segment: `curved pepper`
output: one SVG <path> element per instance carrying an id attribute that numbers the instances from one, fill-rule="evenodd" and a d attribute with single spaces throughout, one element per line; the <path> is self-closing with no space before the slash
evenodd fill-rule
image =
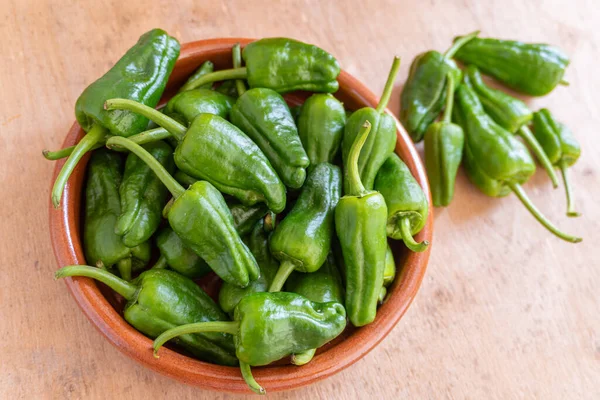
<path id="1" fill-rule="evenodd" d="M 263 366 L 280 359 L 288 355 L 319 347 L 335 338 L 344 330 L 346 323 L 346 313 L 343 306 L 336 302 L 319 303 L 311 301 L 295 293 L 278 292 L 280 293 L 253 293 L 243 298 L 236 307 L 234 313 L 234 322 L 194 323 L 173 328 L 156 338 L 153 345 L 155 354 L 167 341 L 185 334 L 205 332 L 225 332 L 233 335 L 242 374 L 250 389 L 260 394 L 267 393 L 252 377 L 250 366 Z"/>
<path id="2" fill-rule="evenodd" d="M 197 279 L 207 274 L 211 269 L 209 265 L 201 258 L 184 244 L 180 237 L 168 226 L 161 229 L 156 237 L 156 243 L 161 255 L 159 259 L 153 267 L 159 269 L 169 267 L 175 271 L 191 279 Z"/>
<path id="3" fill-rule="evenodd" d="M 552 91 L 559 83 L 564 83 L 563 78 L 566 68 L 569 64 L 569 58 L 561 49 L 545 44 L 533 44 L 517 41 L 486 38 L 475 38 L 460 48 L 455 54 L 455 58 L 467 64 L 473 64 L 487 74 L 492 76 L 515 90 L 534 96 L 543 96 Z"/>
<path id="4" fill-rule="evenodd" d="M 358 168 L 358 160 L 363 145 L 367 139 L 371 128 L 369 121 L 365 121 L 362 129 L 356 137 L 344 166 L 347 172 L 349 185 L 345 196 L 341 198 L 335 210 L 335 226 L 343 256 L 345 266 L 346 288 L 346 294 L 345 305 L 348 313 L 349 319 L 354 326 L 361 326 L 371 323 L 375 318 L 379 293 L 383 285 L 383 274 L 385 263 L 387 241 L 386 237 L 387 209 L 385 199 L 379 192 L 366 190 L 361 181 Z"/>
<path id="5" fill-rule="evenodd" d="M 155 338 L 171 328 L 184 324 L 209 321 L 227 322 L 228 318 L 205 292 L 191 280 L 175 272 L 167 270 L 151 270 L 143 272 L 132 282 L 127 282 L 101 269 L 88 266 L 65 266 L 55 273 L 56 278 L 74 277 L 79 276 L 92 278 L 104 283 L 127 300 L 123 313 L 124 319 L 136 329 L 151 338 Z M 232 335 L 218 333 L 199 333 L 179 337 L 176 343 L 198 358 L 223 365 L 236 365 L 235 349 Z"/>
<path id="6" fill-rule="evenodd" d="M 550 162 L 561 170 L 566 191 L 567 203 L 567 216 L 574 217 L 581 215 L 574 208 L 574 201 L 567 173 L 567 167 L 572 166 L 579 158 L 581 151 L 580 146 L 569 129 L 564 125 L 555 120 L 549 110 L 545 109 L 541 109 L 533 114 L 533 119 L 534 135 L 539 142 Z"/>
<path id="7" fill-rule="evenodd" d="M 196 70 L 179 89 L 177 93 L 181 93 L 183 88 L 190 82 L 194 82 L 201 77 L 210 73 L 214 72 L 214 63 L 209 60 L 201 64 Z M 212 83 L 207 83 L 209 84 L 201 85 L 195 89 L 209 89 L 212 87 Z"/>
<path id="8" fill-rule="evenodd" d="M 172 118 L 185 120 L 189 125 L 200 114 L 205 113 L 217 115 L 223 118 L 228 118 L 232 107 L 235 101 L 233 98 L 209 89 L 197 89 L 179 93 L 170 100 L 165 107 L 163 112 Z"/>
<path id="9" fill-rule="evenodd" d="M 186 190 L 150 155 L 141 147 L 122 137 L 113 137 L 107 141 L 107 146 L 117 144 L 131 151 L 148 164 L 173 195 L 174 200 L 168 204 L 163 213 L 168 220 L 173 231 L 180 237 L 184 244 L 205 261 L 217 275 L 225 281 L 243 287 L 247 286 L 249 282 L 259 277 L 259 269 L 254 258 L 236 231 L 231 213 L 222 195 L 213 185 L 205 181 L 199 181 Z"/>
<path id="10" fill-rule="evenodd" d="M 239 129 L 221 117 L 210 114 L 200 114 L 188 128 L 155 110 L 135 102 L 122 99 L 107 100 L 105 106 L 109 109 L 127 109 L 143 114 L 165 128 L 180 141 L 175 151 L 175 162 L 178 168 L 194 178 L 207 180 L 222 192 L 233 196 L 248 206 L 264 201 L 271 210 L 277 213 L 285 209 L 285 187 L 258 146 Z"/>
<path id="11" fill-rule="evenodd" d="M 392 251 L 389 245 L 387 247 L 385 262 L 385 265 L 383 277 L 383 286 L 381 289 L 378 300 L 382 305 L 384 301 L 387 294 L 387 289 L 391 284 L 395 278 L 396 274 L 396 266 Z"/>
<path id="12" fill-rule="evenodd" d="M 119 136 L 128 137 L 145 130 L 149 121 L 143 116 L 126 111 L 108 111 L 104 109 L 104 102 L 108 99 L 118 97 L 130 99 L 152 107 L 157 105 L 179 54 L 180 47 L 177 41 L 162 30 L 154 29 L 142 35 L 136 44 L 104 75 L 85 89 L 76 102 L 75 113 L 78 123 L 87 133 L 76 146 L 63 166 L 52 189 L 52 201 L 55 208 L 59 206 L 63 191 L 69 177 L 81 158 L 109 133 Z"/>
<path id="13" fill-rule="evenodd" d="M 447 75 L 452 75 L 455 86 L 454 90 L 462 80 L 462 73 L 452 58 L 459 48 L 478 35 L 479 30 L 462 38 L 443 54 L 436 51 L 428 51 L 417 56 L 412 62 L 407 80 L 402 90 L 401 99 L 400 121 L 415 143 L 421 141 L 430 124 L 435 121 L 442 110 L 447 96 Z"/>
<path id="14" fill-rule="evenodd" d="M 563 233 L 543 216 L 527 197 L 521 185 L 531 177 L 535 170 L 535 164 L 524 144 L 507 131 L 493 121 L 485 112 L 475 93 L 469 86 L 461 84 L 456 92 L 456 104 L 454 108 L 453 117 L 464 129 L 466 138 L 464 153 L 464 163 L 467 174 L 472 182 L 485 194 L 492 197 L 502 197 L 514 192 L 531 214 L 547 229 L 561 239 L 575 243 L 579 242 L 583 239 Z"/>
<path id="15" fill-rule="evenodd" d="M 369 121 L 371 126 L 371 133 L 363 147 L 358 160 L 358 169 L 362 183 L 367 190 L 371 190 L 378 170 L 386 159 L 394 150 L 397 138 L 396 133 L 396 125 L 393 117 L 384 111 L 390 98 L 396 76 L 400 66 L 400 59 L 395 57 L 380 101 L 376 109 L 366 107 L 353 112 L 346 124 L 342 141 L 342 152 L 343 164 L 347 165 L 350 152 L 354 142 L 363 128 L 365 120 Z M 344 193 L 348 194 L 351 183 L 346 168 L 344 176 Z"/>
<path id="16" fill-rule="evenodd" d="M 286 280 L 293 270 L 307 273 L 317 271 L 323 264 L 331 248 L 331 241 L 334 231 L 334 211 L 339 200 L 341 191 L 341 172 L 339 167 L 326 163 L 316 165 L 310 169 L 308 178 L 296 203 L 292 209 L 276 228 L 270 240 L 270 248 L 272 255 L 282 263 L 268 291 L 274 292 L 281 290 Z"/>
<path id="17" fill-rule="evenodd" d="M 544 151 L 532 133 L 527 126 L 533 117 L 533 113 L 524 102 L 501 91 L 492 89 L 485 84 L 479 71 L 476 66 L 470 65 L 466 70 L 464 82 L 474 90 L 487 114 L 497 123 L 505 129 L 512 133 L 517 134 L 523 139 L 547 172 L 555 188 L 558 186 L 558 179 L 551 163 Z"/>

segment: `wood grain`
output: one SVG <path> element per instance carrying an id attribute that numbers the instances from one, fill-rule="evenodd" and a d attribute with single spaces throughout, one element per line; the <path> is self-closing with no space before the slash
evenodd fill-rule
<path id="1" fill-rule="evenodd" d="M 398 109 L 398 94 L 412 58 L 422 50 L 447 48 L 453 36 L 480 28 L 483 35 L 553 43 L 562 46 L 573 58 L 567 74 L 571 86 L 530 102 L 531 108 L 548 107 L 575 132 L 583 147 L 582 158 L 571 171 L 581 219 L 566 219 L 563 191 L 553 190 L 542 170 L 524 187 L 539 207 L 565 230 L 583 235 L 585 242 L 574 246 L 552 237 L 531 218 L 515 197 L 491 199 L 479 193 L 460 172 L 455 202 L 448 209 L 437 210 L 434 250 L 423 286 L 411 308 L 388 338 L 360 362 L 334 377 L 305 389 L 269 396 L 273 398 L 319 398 L 338 399 L 375 398 L 600 399 L 600 258 L 596 252 L 600 222 L 600 134 L 600 109 L 596 92 L 600 87 L 597 63 L 600 41 L 600 9 L 594 0 L 550 1 L 345 1 L 295 1 L 261 2 L 252 0 L 224 2 L 180 1 L 175 5 L 137 0 L 88 2 L 1 0 L 0 5 L 0 86 L 3 92 L 0 101 L 0 182 L 5 199 L 0 211 L 0 259 L 3 267 L 0 276 L 0 399 L 207 398 L 227 399 L 239 397 L 198 390 L 151 372 L 122 355 L 99 335 L 78 309 L 62 283 L 53 282 L 52 273 L 56 268 L 48 235 L 47 212 L 52 165 L 41 157 L 41 149 L 58 147 L 73 120 L 73 105 L 81 90 L 113 64 L 143 31 L 160 26 L 184 42 L 209 37 L 250 36 L 290 36 L 320 45 L 334 53 L 344 67 L 376 92 L 381 91 L 393 54 L 402 55 L 404 62 L 390 108 Z"/>

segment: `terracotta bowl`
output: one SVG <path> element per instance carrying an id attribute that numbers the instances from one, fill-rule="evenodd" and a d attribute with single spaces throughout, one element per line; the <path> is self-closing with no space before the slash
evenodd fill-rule
<path id="1" fill-rule="evenodd" d="M 359 329 L 348 328 L 341 337 L 321 349 L 309 364 L 299 367 L 280 362 L 266 367 L 253 368 L 253 373 L 258 382 L 269 392 L 293 389 L 316 382 L 334 374 L 351 365 L 363 357 L 387 335 L 401 318 L 415 297 L 425 273 L 430 251 L 419 253 L 411 253 L 399 242 L 392 242 L 399 272 L 391 288 L 386 302 L 381 306 L 373 323 Z M 249 392 L 237 367 L 220 366 L 197 360 L 169 348 L 162 349 L 160 359 L 154 358 L 151 348 L 152 341 L 131 327 L 120 314 L 123 305 L 119 298 L 104 286 L 88 278 L 67 278 L 64 282 L 82 310 L 99 331 L 122 352 L 151 369 L 189 384 L 206 389 L 230 392 Z M 80 209 L 87 157 L 74 171 L 66 187 L 60 209 L 54 209 L 50 203 L 50 234 L 58 265 L 85 264 L 80 233 Z M 230 38 L 199 41 L 183 45 L 163 101 L 172 96 L 176 88 L 204 61 L 211 60 L 217 69 L 231 68 L 231 46 L 239 41 L 243 45 L 253 40 Z M 342 71 L 339 77 L 340 90 L 335 94 L 350 110 L 367 106 L 375 107 L 379 98 L 348 73 Z M 403 127 L 397 122 L 397 139 L 396 152 L 403 159 L 429 197 L 429 189 L 424 168 L 416 151 Z M 63 146 L 75 145 L 84 133 L 75 122 L 67 134 Z M 427 224 L 417 238 L 432 241 L 433 213 L 430 206 Z M 297 103 L 308 94 L 295 93 L 286 97 L 291 104 Z M 62 166 L 65 161 L 60 161 L 55 164 L 54 179 Z"/>

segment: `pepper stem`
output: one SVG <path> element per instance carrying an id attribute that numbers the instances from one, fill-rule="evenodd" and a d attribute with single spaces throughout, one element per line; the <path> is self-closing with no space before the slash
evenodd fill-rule
<path id="1" fill-rule="evenodd" d="M 167 259 L 162 255 L 161 255 L 154 265 L 149 269 L 166 269 L 168 266 Z"/>
<path id="2" fill-rule="evenodd" d="M 236 79 L 247 79 L 247 69 L 244 67 L 240 68 L 235 68 L 217 71 L 203 75 L 195 79 L 191 79 L 182 86 L 179 91 L 181 92 L 190 90 L 195 89 L 203 85 L 220 81 Z"/>
<path id="3" fill-rule="evenodd" d="M 446 86 L 447 84 L 446 95 L 446 101 L 445 108 L 443 116 L 443 123 L 451 123 L 452 112 L 454 100 L 454 78 L 450 72 L 447 75 L 447 81 Z"/>
<path id="4" fill-rule="evenodd" d="M 387 80 L 384 89 L 379 102 L 376 109 L 379 114 L 383 113 L 389 102 L 392 92 L 394 83 L 400 67 L 400 58 L 395 55 Z"/>
<path id="5" fill-rule="evenodd" d="M 98 124 L 94 124 L 90 130 L 79 142 L 75 147 L 73 151 L 63 166 L 57 177 L 53 187 L 51 196 L 54 207 L 59 208 L 62 195 L 67 182 L 73 171 L 83 156 L 89 151 L 93 149 L 96 144 L 102 141 L 106 133 L 106 129 Z"/>
<path id="6" fill-rule="evenodd" d="M 567 217 L 577 217 L 581 215 L 581 214 L 575 211 L 574 206 L 574 198 L 569 181 L 568 177 L 567 166 L 566 162 L 563 160 L 560 164 L 560 168 L 563 180 L 565 187 L 567 202 Z"/>
<path id="7" fill-rule="evenodd" d="M 157 110 L 132 100 L 115 98 L 108 100 L 104 103 L 104 108 L 107 110 L 127 110 L 141 115 L 151 120 L 171 133 L 178 141 L 182 140 L 187 130 L 185 126 Z"/>
<path id="8" fill-rule="evenodd" d="M 402 238 L 405 244 L 411 251 L 416 252 L 422 252 L 426 250 L 430 243 L 426 240 L 420 243 L 415 241 L 411 233 L 411 229 L 410 222 L 409 218 L 400 218 L 400 227 Z"/>
<path id="9" fill-rule="evenodd" d="M 524 125 L 518 130 L 518 134 L 520 135 L 531 150 L 549 176 L 552 182 L 554 188 L 558 188 L 558 178 L 551 162 L 541 146 L 534 136 L 530 129 Z"/>
<path id="10" fill-rule="evenodd" d="M 119 271 L 121 278 L 127 281 L 131 281 L 132 277 L 132 263 L 131 258 L 126 258 L 119 260 L 117 263 L 117 268 Z"/>
<path id="11" fill-rule="evenodd" d="M 206 332 L 219 332 L 228 333 L 234 335 L 238 333 L 239 327 L 239 322 L 235 321 L 211 321 L 205 322 L 192 323 L 178 326 L 165 331 L 155 339 L 153 344 L 154 356 L 158 359 L 158 351 L 168 341 L 182 335 Z"/>
<path id="12" fill-rule="evenodd" d="M 236 43 L 232 49 L 233 61 L 233 65 L 234 69 L 241 68 L 242 64 L 241 57 L 241 48 L 239 43 Z M 237 87 L 238 96 L 242 96 L 246 90 L 245 84 L 242 79 L 236 79 L 235 81 L 236 89 Z"/>
<path id="13" fill-rule="evenodd" d="M 563 240 L 575 243 L 581 242 L 582 238 L 577 237 L 569 235 L 561 231 L 556 227 L 545 217 L 541 213 L 530 200 L 523 189 L 519 184 L 511 183 L 509 185 L 512 191 L 516 194 L 519 199 L 533 216 L 547 229 L 555 235 Z"/>
<path id="14" fill-rule="evenodd" d="M 286 260 L 281 263 L 279 268 L 269 288 L 269 292 L 280 292 L 287 279 L 290 275 L 295 269 L 295 264 L 288 260 Z"/>
<path id="15" fill-rule="evenodd" d="M 138 287 L 118 277 L 104 269 L 102 269 L 85 265 L 74 265 L 70 266 L 66 266 L 55 272 L 55 279 L 78 276 L 93 278 L 105 284 L 122 296 L 127 300 L 131 300 L 138 289 Z"/>
<path id="16" fill-rule="evenodd" d="M 444 57 L 448 59 L 454 58 L 453 57 L 458 50 L 468 42 L 477 37 L 480 32 L 479 30 L 478 30 L 457 39 L 449 49 L 444 53 Z"/>
<path id="17" fill-rule="evenodd" d="M 348 188 L 347 195 L 358 196 L 364 195 L 367 191 L 362 183 L 358 169 L 358 160 L 363 146 L 371 130 L 371 123 L 366 119 L 363 125 L 352 145 L 349 154 L 347 167 L 348 181 Z"/>
<path id="18" fill-rule="evenodd" d="M 310 349 L 303 352 L 294 354 L 292 355 L 291 360 L 292 364 L 300 366 L 306 364 L 312 360 L 316 352 L 316 349 Z"/>
<path id="19" fill-rule="evenodd" d="M 112 148 L 113 145 L 118 145 L 132 152 L 148 165 L 172 194 L 174 198 L 177 198 L 183 194 L 185 190 L 152 155 L 139 145 L 126 138 L 115 136 L 106 141 L 107 147 Z"/>
<path id="20" fill-rule="evenodd" d="M 252 374 L 250 365 L 244 362 L 240 361 L 239 360 L 240 370 L 243 378 L 246 383 L 252 391 L 258 394 L 262 395 L 266 395 L 266 390 L 261 386 L 257 383 Z"/>
<path id="21" fill-rule="evenodd" d="M 559 82 L 560 85 L 565 86 L 570 86 L 570 82 L 564 79 L 561 79 Z"/>

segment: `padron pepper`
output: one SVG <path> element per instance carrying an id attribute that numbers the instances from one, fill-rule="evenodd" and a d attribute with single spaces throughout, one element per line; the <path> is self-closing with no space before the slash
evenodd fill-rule
<path id="1" fill-rule="evenodd" d="M 525 142 L 548 174 L 555 188 L 558 186 L 558 179 L 551 162 L 541 146 L 527 126 L 533 117 L 533 113 L 524 102 L 501 91 L 490 88 L 483 81 L 481 74 L 476 66 L 470 65 L 466 69 L 464 82 L 474 90 L 487 114 L 497 123 L 505 129 L 514 134 L 518 134 Z"/>
<path id="2" fill-rule="evenodd" d="M 153 269 L 143 272 L 132 282 L 127 282 L 104 270 L 88 266 L 65 266 L 55 273 L 55 278 L 76 277 L 88 277 L 102 282 L 127 300 L 123 313 L 124 319 L 136 329 L 151 338 L 155 338 L 172 328 L 185 324 L 201 322 L 228 322 L 228 318 L 202 289 L 191 280 L 173 271 L 157 269 Z M 232 336 L 226 333 L 207 332 L 180 336 L 176 343 L 200 359 L 223 365 L 236 365 L 235 349 Z"/>
<path id="3" fill-rule="evenodd" d="M 253 378 L 250 367 L 267 365 L 288 355 L 302 352 L 312 348 L 317 348 L 337 337 L 344 330 L 346 323 L 346 313 L 343 306 L 338 302 L 317 303 L 297 294 L 284 292 L 266 293 L 252 293 L 242 298 L 236 307 L 234 313 L 234 322 L 208 322 L 194 323 L 177 327 L 165 332 L 155 339 L 153 347 L 156 356 L 161 346 L 171 339 L 185 335 L 208 332 L 224 332 L 234 336 L 234 341 L 242 375 L 251 390 L 260 394 L 267 393 Z"/>
<path id="4" fill-rule="evenodd" d="M 475 38 L 464 45 L 455 54 L 456 59 L 465 63 L 477 66 L 480 70 L 516 90 L 534 96 L 542 96 L 548 94 L 560 83 L 566 83 L 563 79 L 565 70 L 569 63 L 569 58 L 561 49 L 545 44 L 534 44 L 517 41 L 488 38 Z M 463 38 L 457 38 L 456 43 Z"/>
<path id="5" fill-rule="evenodd" d="M 425 163 L 430 186 L 433 204 L 437 207 L 444 206 L 448 206 L 451 202 L 453 197 L 457 171 L 462 159 L 464 143 L 464 132 L 460 126 L 451 122 L 454 94 L 454 79 L 452 74 L 448 73 L 447 77 L 446 92 L 446 103 L 442 121 L 432 123 L 425 133 L 424 144 Z"/>
<path id="6" fill-rule="evenodd" d="M 229 117 L 230 112 L 235 100 L 228 96 L 209 89 L 195 89 L 189 91 L 181 92 L 176 95 L 168 102 L 163 111 L 167 115 L 179 121 L 185 121 L 188 125 L 193 122 L 196 117 L 203 113 L 214 114 L 226 119 Z"/>
<path id="7" fill-rule="evenodd" d="M 528 198 L 521 185 L 529 179 L 535 171 L 535 164 L 525 145 L 510 133 L 492 120 L 485 112 L 482 105 L 474 91 L 467 85 L 461 84 L 456 92 L 456 103 L 453 113 L 453 119 L 462 126 L 465 132 L 464 164 L 468 176 L 473 183 L 485 194 L 492 197 L 502 197 L 514 192 L 531 214 L 547 229 L 561 239 L 575 243 L 579 242 L 583 239 L 563 233 L 547 220 Z"/>
<path id="8" fill-rule="evenodd" d="M 163 212 L 173 230 L 182 240 L 184 244 L 205 261 L 217 275 L 227 282 L 243 287 L 247 286 L 251 281 L 257 279 L 259 275 L 258 265 L 247 247 L 241 239 L 235 228 L 232 215 L 222 195 L 213 185 L 205 181 L 196 182 L 186 190 L 150 155 L 141 147 L 125 138 L 113 137 L 106 142 L 109 147 L 114 144 L 122 146 L 138 156 L 152 169 L 171 193 L 173 197 Z"/>
<path id="9" fill-rule="evenodd" d="M 293 208 L 279 224 L 272 235 L 270 241 L 270 249 L 273 256 L 281 262 L 279 269 L 271 284 L 269 291 L 280 291 L 289 275 L 295 270 L 306 273 L 314 272 L 322 266 L 331 248 L 331 242 L 334 231 L 334 211 L 341 195 L 341 173 L 340 168 L 328 163 L 321 163 L 311 168 L 306 182 L 298 199 Z"/>
<path id="10" fill-rule="evenodd" d="M 371 130 L 371 125 L 367 119 L 355 140 L 344 164 L 348 177 L 348 187 L 345 196 L 341 198 L 335 210 L 335 226 L 343 256 L 345 267 L 346 288 L 345 305 L 349 319 L 354 326 L 362 326 L 371 323 L 375 318 L 379 294 L 383 284 L 383 275 L 385 264 L 387 241 L 386 237 L 387 209 L 385 200 L 379 192 L 366 190 L 362 183 L 358 167 L 358 161 L 361 150 Z"/>
<path id="11" fill-rule="evenodd" d="M 178 91 L 178 94 L 186 90 L 184 88 L 188 86 L 188 82 L 193 82 L 201 77 L 210 73 L 214 72 L 214 63 L 209 60 L 201 64 L 187 80 L 180 88 Z M 196 89 L 211 89 L 213 83 L 207 83 L 207 84 L 196 87 Z"/>
<path id="12" fill-rule="evenodd" d="M 242 57 L 247 66 L 213 72 L 193 81 L 188 81 L 180 90 L 189 90 L 205 84 L 224 80 L 241 79 L 246 79 L 250 88 L 268 88 L 283 93 L 299 90 L 332 93 L 337 91 L 339 87 L 337 80 L 340 70 L 337 60 L 330 54 L 319 47 L 287 38 L 265 38 L 246 45 L 243 50 Z"/>
<path id="13" fill-rule="evenodd" d="M 149 121 L 143 116 L 127 111 L 109 111 L 103 108 L 105 100 L 116 97 L 130 99 L 154 108 L 157 105 L 179 54 L 180 48 L 179 42 L 160 29 L 154 29 L 142 35 L 136 44 L 104 75 L 85 89 L 76 102 L 75 113 L 78 123 L 87 134 L 78 143 L 63 166 L 52 189 L 52 200 L 54 207 L 58 208 L 67 181 L 80 159 L 109 133 L 119 136 L 128 137 L 144 131 Z"/>
<path id="14" fill-rule="evenodd" d="M 192 279 L 196 279 L 205 275 L 211 271 L 210 266 L 201 258 L 197 254 L 187 247 L 181 239 L 169 226 L 166 226 L 159 231 L 156 237 L 156 244 L 161 254 L 153 268 L 158 269 L 169 267 L 180 274 Z"/>
<path id="15" fill-rule="evenodd" d="M 387 247 L 385 262 L 385 265 L 383 277 L 383 286 L 380 291 L 379 298 L 379 303 L 383 303 L 387 294 L 387 289 L 392 283 L 395 278 L 396 274 L 396 266 L 393 254 L 391 249 L 389 245 Z"/>
<path id="16" fill-rule="evenodd" d="M 260 149 L 247 135 L 223 118 L 212 114 L 200 114 L 188 128 L 156 110 L 136 102 L 123 99 L 113 99 L 106 102 L 107 109 L 126 109 L 145 115 L 169 131 L 180 142 L 175 150 L 174 157 L 176 166 L 185 173 L 197 179 L 202 179 L 209 182 L 222 192 L 233 196 L 246 205 L 252 205 L 264 201 L 270 209 L 277 213 L 284 209 L 286 200 L 285 187 Z"/>
<path id="17" fill-rule="evenodd" d="M 574 208 L 574 201 L 567 173 L 567 167 L 572 166 L 579 158 L 581 151 L 580 146 L 569 129 L 563 124 L 555 120 L 548 109 L 541 109 L 533 114 L 533 120 L 534 134 L 552 164 L 560 169 L 563 177 L 567 200 L 567 216 L 574 217 L 581 215 Z"/>
<path id="18" fill-rule="evenodd" d="M 478 35 L 479 30 L 467 35 L 454 43 L 444 54 L 432 50 L 418 55 L 412 62 L 407 80 L 402 90 L 401 99 L 400 121 L 415 143 L 421 141 L 430 124 L 434 122 L 442 110 L 448 92 L 447 85 L 449 81 L 447 78 L 448 74 L 452 75 L 454 85 L 453 92 L 461 81 L 462 73 L 452 58 L 457 51 L 469 41 Z"/>

